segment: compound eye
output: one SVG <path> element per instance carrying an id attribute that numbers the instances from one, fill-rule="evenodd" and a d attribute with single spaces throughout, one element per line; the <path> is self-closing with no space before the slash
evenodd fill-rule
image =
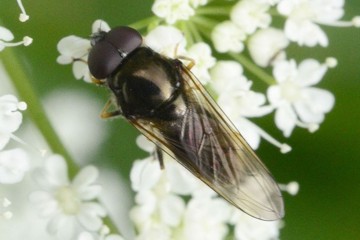
<path id="1" fill-rule="evenodd" d="M 98 79 L 102 79 L 106 78 L 113 73 L 113 72 L 121 63 L 123 58 L 121 56 L 113 46 L 106 41 L 102 41 L 95 44 L 91 50 L 88 57 L 88 64 L 90 72 L 94 77 Z"/>
<path id="2" fill-rule="evenodd" d="M 117 27 L 108 32 L 104 40 L 109 42 L 110 43 L 116 48 L 117 48 L 120 53 L 124 53 L 126 55 L 130 53 L 137 48 L 142 44 L 142 38 L 140 34 L 136 30 L 129 27 L 121 26 L 122 27 Z"/>
<path id="3" fill-rule="evenodd" d="M 102 79 L 106 78 L 113 73 L 116 69 L 121 63 L 126 56 L 137 48 L 142 44 L 142 38 L 140 34 L 135 30 L 131 28 L 127 27 L 117 27 L 108 32 L 100 32 L 92 37 L 91 42 L 92 48 L 89 53 L 88 60 L 89 69 L 91 73 L 94 77 L 98 79 Z"/>

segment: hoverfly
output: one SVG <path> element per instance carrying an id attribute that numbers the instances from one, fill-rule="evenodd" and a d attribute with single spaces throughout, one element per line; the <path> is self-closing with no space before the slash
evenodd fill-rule
<path id="1" fill-rule="evenodd" d="M 113 29 L 108 32 L 100 31 L 92 36 L 91 43 L 92 47 L 89 53 L 88 62 L 90 72 L 94 78 L 103 80 L 93 80 L 97 83 L 106 86 L 111 90 L 113 97 L 106 105 L 102 113 L 103 118 L 122 116 L 162 150 L 175 159 L 194 175 L 205 183 L 229 202 L 246 213 L 256 218 L 264 220 L 275 220 L 284 216 L 284 206 L 280 190 L 270 173 L 202 85 L 190 71 L 190 66 L 186 66 L 178 59 L 168 58 L 143 45 L 141 34 L 129 27 L 122 26 Z M 109 111 L 111 106 L 115 106 L 115 111 Z M 160 166 L 163 166 L 162 159 L 159 155 Z"/>

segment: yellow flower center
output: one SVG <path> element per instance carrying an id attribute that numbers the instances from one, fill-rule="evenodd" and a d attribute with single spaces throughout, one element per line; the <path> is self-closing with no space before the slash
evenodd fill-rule
<path id="1" fill-rule="evenodd" d="M 58 202 L 60 207 L 66 215 L 74 215 L 78 213 L 80 209 L 80 204 L 81 202 L 77 194 L 71 187 L 68 186 L 64 186 L 60 188 L 57 191 L 55 196 Z"/>

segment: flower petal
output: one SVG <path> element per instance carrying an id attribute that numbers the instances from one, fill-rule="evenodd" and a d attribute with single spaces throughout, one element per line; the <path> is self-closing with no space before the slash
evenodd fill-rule
<path id="1" fill-rule="evenodd" d="M 7 28 L 0 26 L 0 39 L 6 41 L 10 41 L 14 39 L 14 37 L 10 30 L 7 29 Z"/>
<path id="2" fill-rule="evenodd" d="M 93 166 L 87 166 L 83 168 L 82 168 L 80 172 L 76 175 L 72 183 L 73 187 L 80 193 L 87 190 L 85 189 L 92 184 L 93 184 L 98 177 L 99 176 L 99 172 L 97 168 Z"/>
<path id="3" fill-rule="evenodd" d="M 7 184 L 11 184 L 19 182 L 23 179 L 25 172 L 29 170 L 30 166 L 28 157 L 25 151 L 19 148 L 15 149 L 13 149 L 0 152 L 0 183 Z"/>
<path id="4" fill-rule="evenodd" d="M 159 180 L 162 174 L 161 170 L 160 169 L 158 161 L 154 161 L 154 158 L 151 157 L 144 160 L 138 160 L 133 163 L 133 166 L 131 171 L 130 176 L 131 181 L 133 190 L 138 191 L 142 191 L 151 189 Z"/>
<path id="5" fill-rule="evenodd" d="M 320 82 L 322 79 L 327 70 L 327 68 L 324 64 L 320 64 L 317 60 L 313 59 L 306 59 L 299 64 L 298 69 L 298 75 L 295 81 L 302 86 L 309 86 L 314 85 Z"/>
<path id="6" fill-rule="evenodd" d="M 275 113 L 275 123 L 278 128 L 283 131 L 284 136 L 288 137 L 290 136 L 292 131 L 295 126 L 297 117 L 296 116 L 295 112 L 292 110 L 290 106 L 282 106 L 277 109 Z"/>
<path id="7" fill-rule="evenodd" d="M 307 123 L 321 123 L 324 118 L 324 114 L 330 111 L 334 105 L 335 99 L 333 95 L 329 92 L 325 90 L 314 88 L 308 88 L 302 92 L 306 101 L 296 102 L 294 105 L 295 109 L 301 120 Z"/>
<path id="8" fill-rule="evenodd" d="M 160 204 L 160 213 L 162 222 L 168 225 L 173 227 L 177 226 L 180 222 L 185 209 L 185 205 L 184 200 L 180 197 L 175 195 L 169 194 Z"/>
<path id="9" fill-rule="evenodd" d="M 98 231 L 102 225 L 102 221 L 103 222 L 101 218 L 106 216 L 106 211 L 103 206 L 98 203 L 93 202 L 90 202 L 82 204 L 80 212 L 77 216 L 78 219 L 82 226 L 84 226 L 87 230 L 94 231 Z"/>

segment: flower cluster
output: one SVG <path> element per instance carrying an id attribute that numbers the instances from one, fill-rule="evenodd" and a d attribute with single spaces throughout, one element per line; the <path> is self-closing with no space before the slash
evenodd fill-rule
<path id="1" fill-rule="evenodd" d="M 72 239 L 76 233 L 81 229 L 98 232 L 102 226 L 102 218 L 106 216 L 106 211 L 102 205 L 94 201 L 99 195 L 102 188 L 94 183 L 98 176 L 98 170 L 92 166 L 88 166 L 84 168 L 70 181 L 68 177 L 68 169 L 65 161 L 60 155 L 52 155 L 46 159 L 43 167 L 38 169 L 34 172 L 34 176 L 35 180 L 42 190 L 33 192 L 30 196 L 30 200 L 38 209 L 41 216 L 50 219 L 47 226 L 49 233 L 55 235 L 60 239 Z"/>
<path id="2" fill-rule="evenodd" d="M 3 150 L 11 138 L 18 139 L 12 134 L 20 127 L 22 120 L 22 115 L 21 111 L 25 110 L 27 106 L 25 102 L 19 102 L 15 96 L 11 95 L 5 95 L 0 97 L 0 184 L 13 184 L 19 182 L 23 179 L 25 172 L 29 170 L 29 162 L 28 157 L 26 153 L 22 148 L 18 148 Z"/>
<path id="3" fill-rule="evenodd" d="M 327 47 L 331 44 L 323 27 L 360 27 L 360 17 L 356 16 L 349 21 L 343 21 L 345 0 L 251 0 L 229 1 L 187 0 L 155 0 L 151 9 L 155 16 L 130 25 L 144 34 L 144 45 L 170 58 L 177 58 L 185 63 L 204 86 L 253 149 L 260 148 L 261 139 L 269 142 L 285 153 L 292 149 L 289 145 L 276 139 L 255 123 L 256 118 L 269 117 L 274 119 L 274 124 L 285 137 L 290 137 L 297 127 L 306 129 L 310 132 L 315 132 L 333 107 L 336 99 L 332 93 L 318 86 L 329 70 L 337 65 L 337 60 L 331 56 L 321 61 L 311 57 L 299 59 L 287 50 L 295 44 L 298 48 Z M 13 140 L 26 145 L 15 133 L 22 123 L 22 111 L 27 110 L 27 105 L 12 95 L 2 95 L 0 99 L 0 209 L 0 221 L 10 219 L 15 213 L 17 222 L 22 217 L 28 222 L 27 216 L 16 216 L 19 203 L 26 203 L 24 208 L 34 208 L 42 224 L 33 224 L 44 232 L 38 239 L 85 240 L 123 240 L 107 217 L 113 209 L 106 209 L 100 200 L 102 187 L 98 184 L 99 170 L 93 166 L 86 166 L 80 170 L 71 168 L 70 160 L 56 154 L 51 154 L 45 158 L 38 154 L 34 156 L 21 148 L 13 148 L 9 142 Z M 163 158 L 165 170 L 160 169 L 158 155 L 154 144 L 141 136 L 136 140 L 139 147 L 148 152 L 148 157 L 135 161 L 130 174 L 131 186 L 135 194 L 134 206 L 130 210 L 130 218 L 135 228 L 135 240 L 162 239 L 216 240 L 225 239 L 279 239 L 282 220 L 267 222 L 252 218 L 234 207 L 164 153 Z M 90 83 L 93 79 L 88 69 L 87 60 L 91 44 L 90 40 L 71 35 L 61 39 L 57 46 L 60 55 L 57 59 L 58 64 L 71 64 L 74 77 Z M 7 28 L 0 25 L 0 53 L 8 47 L 31 44 L 32 38 L 25 36 L 22 41 L 14 42 L 14 34 Z M 279 185 L 279 189 L 295 196 L 300 188 L 297 181 Z M 92 26 L 92 33 L 110 30 L 109 24 L 98 19 Z M 19 20 L 25 23 L 29 18 L 20 0 L 16 0 L 21 11 Z M 100 139 L 102 130 L 89 129 Z M 16 188 L 9 197 L 6 191 L 9 186 Z M 30 215 L 29 219 L 36 221 L 34 216 Z M 1 240 L 4 233 L 0 231 Z M 20 192 L 27 195 L 16 195 Z M 30 158 L 36 160 L 36 165 Z"/>

